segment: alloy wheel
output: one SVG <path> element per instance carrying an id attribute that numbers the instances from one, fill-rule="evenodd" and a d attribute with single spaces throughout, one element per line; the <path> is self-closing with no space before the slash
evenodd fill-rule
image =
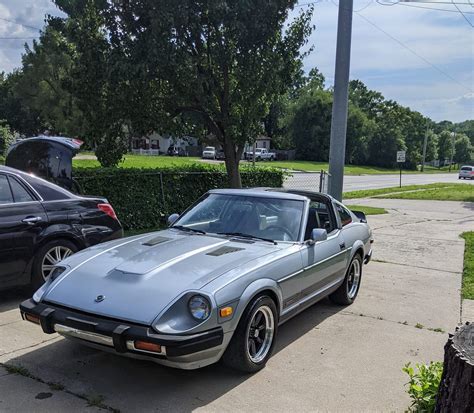
<path id="1" fill-rule="evenodd" d="M 41 268 L 43 279 L 46 280 L 55 265 L 57 265 L 59 262 L 73 254 L 73 252 L 70 248 L 62 246 L 55 246 L 46 252 L 44 256 L 41 264 Z"/>
<path id="2" fill-rule="evenodd" d="M 350 271 L 348 277 L 348 289 L 347 287 L 348 293 L 348 298 L 353 299 L 357 294 L 359 286 L 361 273 L 361 265 L 359 260 L 358 259 L 354 259 L 351 265 Z"/>
<path id="3" fill-rule="evenodd" d="M 271 348 L 273 340 L 275 327 L 274 315 L 270 307 L 265 305 L 258 308 L 254 314 L 247 328 L 247 353 L 250 359 L 254 363 L 260 363 L 266 358 Z"/>

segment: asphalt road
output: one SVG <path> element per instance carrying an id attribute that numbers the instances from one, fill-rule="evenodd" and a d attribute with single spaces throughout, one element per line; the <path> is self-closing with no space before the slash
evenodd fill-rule
<path id="1" fill-rule="evenodd" d="M 344 191 L 349 191 L 365 189 L 373 189 L 398 186 L 400 178 L 399 175 L 386 175 L 363 175 L 353 176 L 349 175 L 344 177 Z M 474 184 L 474 180 L 459 180 L 457 173 L 447 174 L 402 174 L 402 185 L 427 184 L 440 182 L 455 183 L 469 183 Z M 313 190 L 319 190 L 320 173 L 292 173 L 294 174 L 285 181 L 284 187 L 290 189 Z"/>

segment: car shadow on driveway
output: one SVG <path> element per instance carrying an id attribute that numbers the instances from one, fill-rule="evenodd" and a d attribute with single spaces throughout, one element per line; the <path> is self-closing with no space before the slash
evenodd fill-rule
<path id="1" fill-rule="evenodd" d="M 19 304 L 23 301 L 31 297 L 31 292 L 26 288 L 17 288 L 1 291 L 0 292 L 0 313 L 12 310 L 13 309 L 18 309 Z"/>
<path id="2" fill-rule="evenodd" d="M 197 370 L 188 371 L 164 367 L 151 362 L 130 359 L 92 349 L 68 340 L 60 340 L 11 359 L 7 363 L 24 367 L 31 374 L 46 382 L 53 382 L 62 385 L 70 392 L 92 398 L 103 397 L 104 404 L 122 411 L 150 411 L 156 409 L 160 411 L 191 411 L 199 407 L 206 406 L 249 379 L 258 380 L 258 375 L 247 375 L 228 369 L 220 363 Z M 328 318 L 342 310 L 345 307 L 334 306 L 326 299 L 301 313 L 280 327 L 273 355 L 274 358 L 294 342 Z M 267 369 L 274 368 L 271 359 Z M 319 353 L 319 349 L 315 349 L 315 358 Z M 279 366 L 283 374 L 286 367 Z"/>

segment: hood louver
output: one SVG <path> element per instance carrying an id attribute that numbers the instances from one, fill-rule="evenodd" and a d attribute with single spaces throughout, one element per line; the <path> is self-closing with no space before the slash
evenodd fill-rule
<path id="1" fill-rule="evenodd" d="M 159 236 L 156 237 L 151 239 L 143 243 L 142 245 L 149 246 L 153 246 L 172 240 L 169 238 Z"/>
<path id="2" fill-rule="evenodd" d="M 206 254 L 206 255 L 215 256 L 219 256 L 244 250 L 244 248 L 240 248 L 227 246 L 224 246 L 217 249 Z"/>

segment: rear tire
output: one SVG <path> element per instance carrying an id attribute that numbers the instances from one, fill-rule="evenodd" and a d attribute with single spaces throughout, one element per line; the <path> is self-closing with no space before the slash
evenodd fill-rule
<path id="1" fill-rule="evenodd" d="M 362 259 L 360 254 L 356 254 L 353 258 L 349 266 L 345 277 L 343 282 L 339 288 L 333 293 L 329 297 L 332 302 L 339 305 L 348 305 L 352 304 L 355 300 L 358 294 L 360 288 L 360 284 L 362 276 Z"/>
<path id="2" fill-rule="evenodd" d="M 264 368 L 268 360 L 271 356 L 274 346 L 277 333 L 278 324 L 277 311 L 274 301 L 267 295 L 260 295 L 253 299 L 244 312 L 242 316 L 231 340 L 222 358 L 224 364 L 229 367 L 247 373 L 254 373 Z"/>
<path id="3" fill-rule="evenodd" d="M 64 239 L 57 239 L 48 242 L 38 249 L 35 255 L 32 268 L 31 281 L 31 287 L 35 290 L 42 286 L 49 274 L 48 272 L 49 266 L 55 265 L 64 259 L 78 251 L 78 247 L 71 241 Z"/>

